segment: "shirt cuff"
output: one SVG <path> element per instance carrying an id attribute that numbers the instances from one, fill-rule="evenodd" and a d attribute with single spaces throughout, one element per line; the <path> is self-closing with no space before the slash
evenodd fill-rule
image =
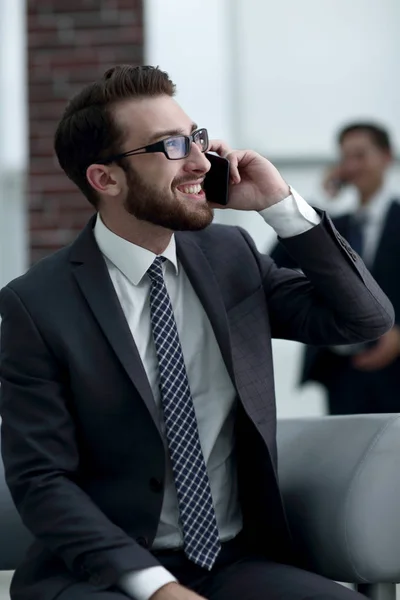
<path id="1" fill-rule="evenodd" d="M 321 219 L 317 212 L 290 186 L 291 195 L 287 197 L 283 200 L 261 211 L 260 214 L 267 224 L 271 226 L 280 238 L 287 238 L 296 236 L 304 233 L 320 223 Z"/>
<path id="2" fill-rule="evenodd" d="M 171 582 L 177 582 L 176 578 L 167 570 L 161 566 L 157 566 L 130 572 L 123 576 L 119 582 L 119 587 L 129 596 L 130 596 L 136 600 L 149 600 L 154 593 L 162 587 Z"/>

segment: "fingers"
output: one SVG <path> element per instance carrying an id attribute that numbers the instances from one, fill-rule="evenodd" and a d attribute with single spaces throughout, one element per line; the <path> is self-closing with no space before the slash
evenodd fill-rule
<path id="1" fill-rule="evenodd" d="M 240 183 L 241 179 L 239 172 L 240 152 L 238 151 L 229 153 L 226 157 L 230 163 L 230 182 L 236 184 Z"/>
<path id="2" fill-rule="evenodd" d="M 229 160 L 230 164 L 230 179 L 231 183 L 240 183 L 241 179 L 238 166 L 240 159 L 244 152 L 238 151 L 234 151 L 230 148 L 228 144 L 222 140 L 211 140 L 210 142 L 209 151 L 217 153 L 220 156 Z"/>
<path id="3" fill-rule="evenodd" d="M 356 369 L 366 371 L 375 370 L 380 367 L 378 366 L 377 366 L 374 359 L 369 356 L 356 356 L 353 361 L 353 365 Z"/>
<path id="4" fill-rule="evenodd" d="M 232 150 L 227 143 L 222 140 L 210 140 L 209 148 L 208 150 L 216 153 L 220 156 L 226 158 L 228 154 L 229 154 L 233 151 Z"/>
<path id="5" fill-rule="evenodd" d="M 386 365 L 387 359 L 385 353 L 383 353 L 379 347 L 376 347 L 366 351 L 359 355 L 354 357 L 353 364 L 357 369 L 362 370 L 371 371 L 379 369 Z"/>

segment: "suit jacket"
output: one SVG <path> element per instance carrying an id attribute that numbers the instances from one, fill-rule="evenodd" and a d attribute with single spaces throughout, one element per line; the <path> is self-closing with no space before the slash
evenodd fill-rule
<path id="1" fill-rule="evenodd" d="M 389 298 L 394 308 L 397 322 L 400 326 L 400 203 L 394 199 L 388 210 L 375 256 L 371 269 L 371 273 L 381 288 Z M 302 384 L 311 379 L 329 387 L 329 383 L 339 377 L 341 372 L 347 365 L 349 358 L 332 353 L 329 349 L 310 346 L 305 350 L 301 379 Z M 382 375 L 385 379 L 385 388 L 388 392 L 391 388 L 397 395 L 400 388 L 400 359 L 397 359 L 394 363 L 385 369 Z M 279 267 L 298 268 L 298 261 L 288 253 L 283 244 L 279 242 L 271 252 L 271 256 Z M 333 223 L 343 237 L 347 238 L 352 214 L 346 214 L 333 219 Z M 400 401 L 396 410 L 400 409 Z"/>
<path id="2" fill-rule="evenodd" d="M 20 515 L 35 539 L 24 563 L 17 569 L 12 586 L 13 598 L 51 600 L 64 588 L 83 578 L 99 588 L 112 587 L 125 572 L 157 565 L 159 561 L 149 552 L 156 533 L 162 504 L 165 457 L 150 386 L 101 254 L 93 237 L 93 219 L 73 244 L 37 264 L 24 275 L 10 283 L 0 292 L 1 336 L 0 374 L 1 382 L 2 450 L 7 482 Z M 328 217 L 322 216 L 322 223 L 307 233 L 284 241 L 289 251 L 299 258 L 307 277 L 287 269 L 278 270 L 270 258 L 259 254 L 248 234 L 236 227 L 213 225 L 200 232 L 176 233 L 178 257 L 207 312 L 239 400 L 236 427 L 238 478 L 245 533 L 253 548 L 281 561 L 295 560 L 277 480 L 276 419 L 271 344 L 271 337 L 294 339 L 307 343 L 341 343 L 362 341 L 377 337 L 390 328 L 394 319 L 391 305 L 364 266 L 333 227 Z"/>

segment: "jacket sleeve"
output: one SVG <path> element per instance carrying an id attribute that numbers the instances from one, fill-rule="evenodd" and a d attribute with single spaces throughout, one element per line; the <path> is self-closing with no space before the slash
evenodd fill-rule
<path id="1" fill-rule="evenodd" d="M 95 585 L 108 586 L 115 584 L 125 572 L 160 565 L 154 557 L 105 516 L 80 487 L 78 473 L 80 460 L 76 429 L 70 406 L 67 374 L 55 359 L 19 296 L 10 286 L 0 292 L 1 335 L 0 340 L 0 409 L 2 421 L 1 447 L 7 483 L 15 504 L 24 524 L 51 553 L 58 555 L 78 578 L 85 578 Z"/>
<path id="2" fill-rule="evenodd" d="M 394 311 L 391 303 L 371 275 L 360 258 L 338 232 L 327 215 L 321 212 L 322 222 L 305 233 L 291 238 L 280 239 L 281 244 L 296 263 L 302 272 L 286 268 L 279 268 L 270 256 L 258 254 L 247 233 L 242 232 L 249 244 L 251 244 L 259 262 L 270 318 L 273 337 L 298 341 L 313 345 L 351 344 L 377 339 L 391 328 L 394 322 Z"/>
<path id="3" fill-rule="evenodd" d="M 272 259 L 278 267 L 283 268 L 298 269 L 299 267 L 298 263 L 293 259 L 284 246 L 277 238 L 276 242 L 269 252 L 269 254 Z"/>

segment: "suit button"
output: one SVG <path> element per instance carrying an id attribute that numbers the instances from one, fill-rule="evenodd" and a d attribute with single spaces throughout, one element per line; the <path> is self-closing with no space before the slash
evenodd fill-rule
<path id="1" fill-rule="evenodd" d="M 147 538 L 143 536 L 139 536 L 136 540 L 137 543 L 144 548 L 148 548 L 149 547 L 149 543 Z"/>
<path id="2" fill-rule="evenodd" d="M 156 478 L 151 478 L 149 484 L 151 492 L 158 493 L 162 492 L 163 488 L 163 486 L 162 481 Z"/>

